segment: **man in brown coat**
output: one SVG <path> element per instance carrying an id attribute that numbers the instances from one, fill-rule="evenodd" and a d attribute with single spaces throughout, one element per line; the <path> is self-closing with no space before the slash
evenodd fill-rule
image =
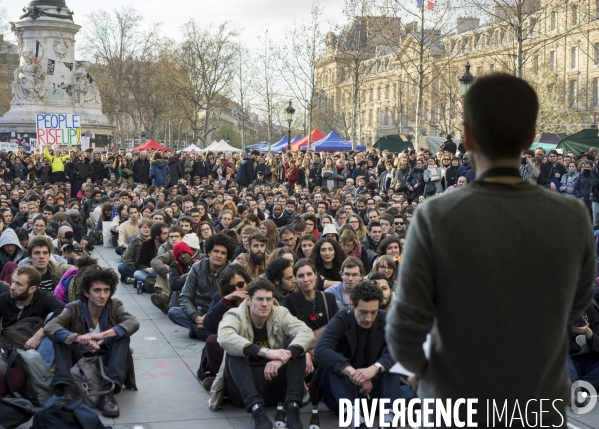
<path id="1" fill-rule="evenodd" d="M 130 354 L 130 338 L 140 327 L 138 319 L 127 312 L 121 301 L 111 297 L 116 291 L 118 277 L 113 270 L 93 266 L 86 269 L 81 278 L 80 300 L 69 303 L 61 314 L 47 323 L 43 332 L 54 342 L 55 360 L 54 387 L 60 395 L 75 397 L 74 383 L 70 371 L 72 367 L 81 357 L 99 355 L 105 363 L 105 374 L 113 383 L 103 380 L 102 391 L 110 392 L 100 396 L 97 406 L 105 417 L 116 417 L 121 413 L 112 393 L 120 392 L 128 377 L 128 371 L 132 369 Z"/>

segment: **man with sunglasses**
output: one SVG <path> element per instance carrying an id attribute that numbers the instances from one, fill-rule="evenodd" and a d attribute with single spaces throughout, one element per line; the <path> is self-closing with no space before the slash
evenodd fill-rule
<path id="1" fill-rule="evenodd" d="M 290 429 L 299 429 L 303 427 L 300 420 L 299 411 L 302 406 L 305 386 L 303 381 L 306 369 L 306 359 L 302 356 L 311 348 L 314 338 L 312 331 L 302 322 L 290 314 L 287 309 L 278 305 L 274 298 L 275 288 L 271 282 L 264 278 L 257 278 L 248 285 L 247 296 L 240 306 L 226 312 L 219 325 L 218 342 L 226 352 L 226 357 L 220 371 L 211 388 L 212 394 L 209 405 L 213 410 L 220 406 L 220 402 L 225 386 L 231 403 L 236 406 L 245 408 L 252 416 L 254 429 L 273 429 L 273 424 L 266 413 L 265 407 L 274 406 L 281 402 L 285 402 L 286 427 Z"/>

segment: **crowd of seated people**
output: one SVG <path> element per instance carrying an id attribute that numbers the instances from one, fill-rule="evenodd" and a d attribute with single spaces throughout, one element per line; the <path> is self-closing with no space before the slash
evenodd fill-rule
<path id="1" fill-rule="evenodd" d="M 49 369 L 53 367 L 56 395 L 78 397 L 69 370 L 82 356 L 102 355 L 115 387 L 98 400 L 97 408 L 106 416 L 118 416 L 120 409 L 113 395 L 134 384 L 133 365 L 115 365 L 115 361 L 133 362 L 128 343 L 140 324 L 113 295 L 118 284 L 151 293 L 151 303 L 175 324 L 185 328 L 190 338 L 205 342 L 197 375 L 209 395 L 210 409 L 217 411 L 224 399 L 252 414 L 254 427 L 268 429 L 274 427 L 264 408 L 279 405 L 282 412 L 276 415 L 291 429 L 302 427 L 298 409 L 309 402 L 313 405 L 312 426 L 318 426 L 317 405 L 321 401 L 337 413 L 340 398 L 415 398 L 416 384 L 412 379 L 388 372 L 395 362 L 386 350 L 384 335 L 386 313 L 393 305 L 407 232 L 417 207 L 441 193 L 458 191 L 475 177 L 469 155 L 446 143 L 440 151 L 414 150 L 398 153 L 383 151 L 327 153 L 303 152 L 265 155 L 254 151 L 244 156 L 228 153 L 176 154 L 74 151 L 72 156 L 64 152 L 63 174 L 50 174 L 48 184 L 35 175 L 36 167 L 48 168 L 43 154 L 0 153 L 2 165 L 12 165 L 17 157 L 34 168 L 18 184 L 6 173 L 0 180 L 0 288 L 1 345 L 37 350 Z M 583 155 L 544 153 L 540 150 L 523 153 L 522 176 L 526 180 L 584 201 L 592 216 L 599 212 L 588 189 L 599 188 L 599 168 L 593 151 Z M 570 326 L 571 352 L 568 361 L 572 380 L 581 379 L 599 387 L 599 309 L 595 301 L 575 325 Z M 93 247 L 110 246 L 121 260 L 115 270 L 98 266 Z M 178 179 L 166 183 L 162 173 L 165 158 L 180 166 Z M 87 163 L 95 164 L 96 176 L 92 179 Z"/>

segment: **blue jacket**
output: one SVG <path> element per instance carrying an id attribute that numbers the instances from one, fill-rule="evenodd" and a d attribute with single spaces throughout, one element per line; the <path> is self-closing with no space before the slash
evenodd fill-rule
<path id="1" fill-rule="evenodd" d="M 161 159 L 151 161 L 150 172 L 149 174 L 152 179 L 152 184 L 156 186 L 167 186 L 168 182 L 167 177 L 169 174 L 168 161 Z"/>

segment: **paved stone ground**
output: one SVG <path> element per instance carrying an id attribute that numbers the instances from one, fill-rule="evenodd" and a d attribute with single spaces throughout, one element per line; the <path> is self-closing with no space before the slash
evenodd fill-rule
<path id="1" fill-rule="evenodd" d="M 140 320 L 141 328 L 132 338 L 138 391 L 124 391 L 116 396 L 121 410 L 120 417 L 112 419 L 102 418 L 104 423 L 118 429 L 195 429 L 199 427 L 208 427 L 212 429 L 252 429 L 250 417 L 243 409 L 234 407 L 225 401 L 223 409 L 217 412 L 210 411 L 207 405 L 208 395 L 198 381 L 195 374 L 199 366 L 201 353 L 204 343 L 200 341 L 189 339 L 187 330 L 174 324 L 159 310 L 152 305 L 149 294 L 138 295 L 131 285 L 119 284 L 116 295 L 124 304 L 126 308 Z M 578 416 L 569 411 L 569 429 L 599 429 L 599 404 L 588 414 Z M 114 253 L 114 249 L 98 247 L 93 253 L 103 266 L 116 268 L 121 259 Z M 321 429 L 338 428 L 338 416 L 330 412 L 321 402 L 320 411 Z M 302 409 L 301 418 L 305 428 L 308 429 L 311 409 L 309 405 Z M 275 408 L 267 410 L 270 417 L 274 420 Z M 29 428 L 30 424 L 24 424 L 19 429 Z"/>
<path id="2" fill-rule="evenodd" d="M 126 308 L 140 320 L 140 330 L 130 339 L 134 350 L 134 361 L 138 391 L 125 390 L 115 396 L 122 414 L 117 418 L 102 418 L 105 425 L 113 425 L 115 429 L 195 429 L 199 427 L 214 429 L 252 429 L 251 419 L 244 409 L 234 407 L 225 401 L 222 410 L 216 412 L 210 411 L 207 404 L 208 396 L 196 377 L 204 341 L 189 339 L 187 330 L 174 324 L 162 312 L 152 305 L 149 294 L 136 295 L 136 289 L 130 285 L 119 284 L 115 296 L 122 301 Z M 121 259 L 112 248 L 97 247 L 93 254 L 103 266 L 116 268 Z M 321 404 L 320 420 L 322 429 L 338 427 L 338 418 Z M 302 410 L 301 419 L 306 429 L 310 420 L 311 404 Z M 266 410 L 273 421 L 276 411 L 275 407 Z M 19 429 L 29 428 L 30 424 L 24 424 Z"/>

